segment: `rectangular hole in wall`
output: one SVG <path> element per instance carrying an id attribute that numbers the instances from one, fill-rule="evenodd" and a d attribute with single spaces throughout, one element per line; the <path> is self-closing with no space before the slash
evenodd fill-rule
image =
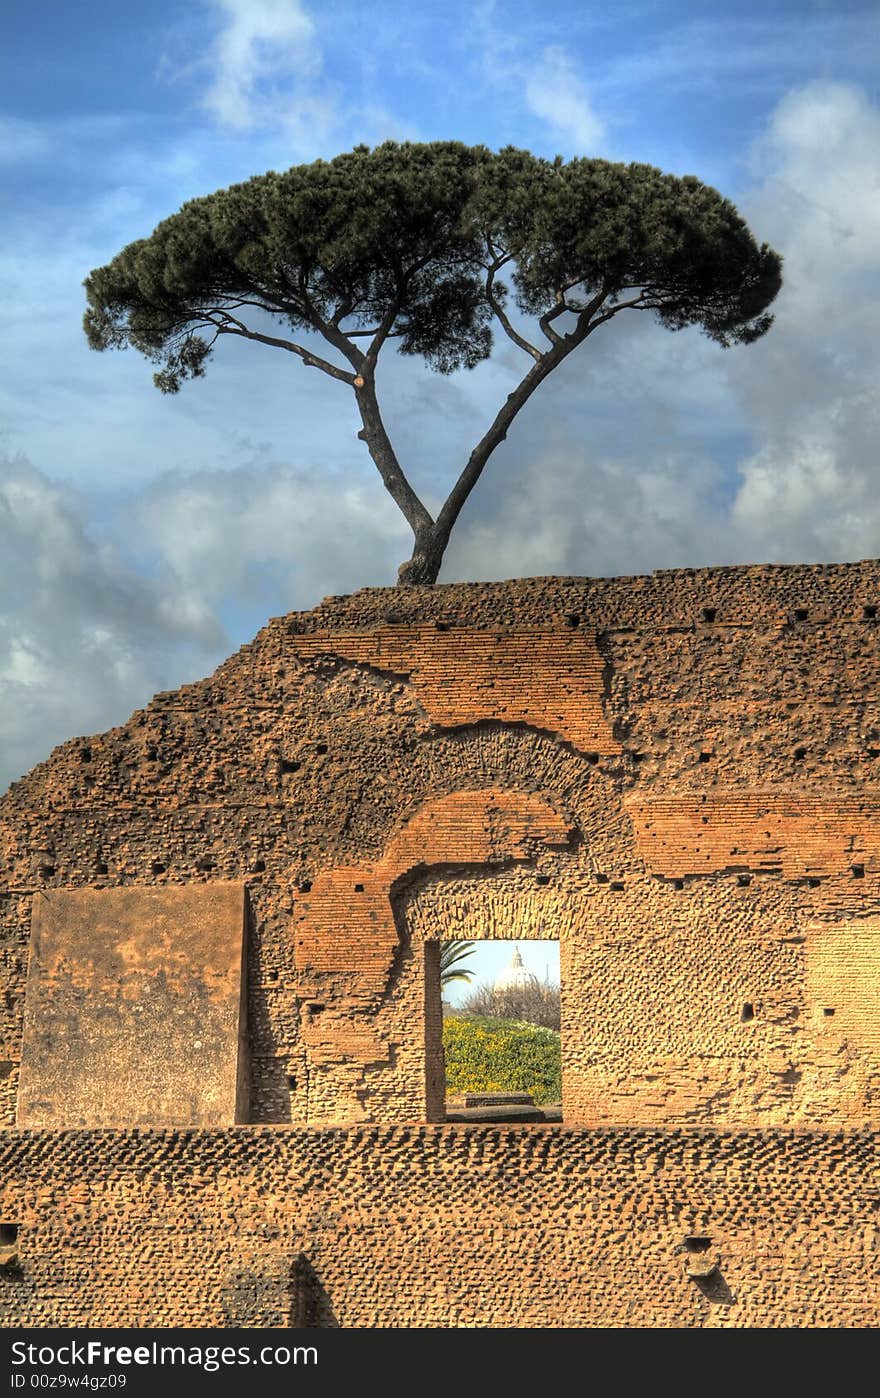
<path id="1" fill-rule="evenodd" d="M 711 1243 L 711 1237 L 704 1235 L 687 1235 L 684 1240 L 685 1249 L 688 1253 L 695 1254 L 703 1253 L 709 1250 Z"/>
<path id="2" fill-rule="evenodd" d="M 561 994 L 558 939 L 512 940 L 489 938 L 471 942 L 440 941 L 435 970 L 439 1002 L 443 1060 L 440 1072 L 445 1120 L 460 1122 L 479 1121 L 537 1123 L 562 1120 Z M 430 988 L 426 987 L 426 1009 L 430 1020 Z M 426 973 L 431 976 L 431 958 L 426 957 Z M 430 1059 L 430 1025 L 427 1048 Z"/>
<path id="3" fill-rule="evenodd" d="M 18 1239 L 20 1226 L 18 1223 L 6 1222 L 0 1222 L 0 1246 L 6 1247 L 14 1245 Z"/>

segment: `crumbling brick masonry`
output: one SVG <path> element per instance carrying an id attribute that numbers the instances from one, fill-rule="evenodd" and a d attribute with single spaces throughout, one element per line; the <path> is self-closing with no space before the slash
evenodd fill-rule
<path id="1" fill-rule="evenodd" d="M 880 562 L 848 565 L 714 569 L 605 580 L 561 579 L 364 591 L 273 622 L 208 680 L 156 698 L 119 730 L 67 743 L 10 790 L 0 805 L 0 1322 L 9 1325 L 678 1326 L 878 1324 L 880 1032 Z M 444 938 L 559 938 L 562 982 L 563 1125 L 444 1125 L 437 944 Z"/>

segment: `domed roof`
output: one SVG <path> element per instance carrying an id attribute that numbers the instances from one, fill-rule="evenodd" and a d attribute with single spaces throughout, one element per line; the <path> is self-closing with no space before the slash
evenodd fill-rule
<path id="1" fill-rule="evenodd" d="M 495 990 L 504 990 L 526 986 L 531 982 L 532 976 L 525 968 L 518 947 L 515 947 L 510 964 L 499 974 L 494 983 Z"/>

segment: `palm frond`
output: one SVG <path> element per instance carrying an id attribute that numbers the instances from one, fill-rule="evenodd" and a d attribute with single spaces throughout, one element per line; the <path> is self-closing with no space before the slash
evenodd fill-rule
<path id="1" fill-rule="evenodd" d="M 461 980 L 468 982 L 473 979 L 473 971 L 456 966 L 461 961 L 474 953 L 476 943 L 470 941 L 458 940 L 450 940 L 441 944 L 440 955 L 440 985 L 444 986 L 452 981 Z"/>

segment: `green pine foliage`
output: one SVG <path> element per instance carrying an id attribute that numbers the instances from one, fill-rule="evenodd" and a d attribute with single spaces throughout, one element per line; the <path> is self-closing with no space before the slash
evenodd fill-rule
<path id="1" fill-rule="evenodd" d="M 731 202 L 693 176 L 672 176 L 646 164 L 623 164 L 583 157 L 547 160 L 511 146 L 497 153 L 457 142 L 387 143 L 253 178 L 188 203 L 86 278 L 85 333 L 93 349 L 134 347 L 155 364 L 154 383 L 166 394 L 203 375 L 215 347 L 231 336 L 282 350 L 308 368 L 321 370 L 352 391 L 364 441 L 382 480 L 413 531 L 413 556 L 398 570 L 402 584 L 431 584 L 438 574 L 452 528 L 492 453 L 505 439 L 515 417 L 548 376 L 601 326 L 623 312 L 646 312 L 672 331 L 695 325 L 721 346 L 756 341 L 773 323 L 768 310 L 781 285 L 781 257 L 757 242 Z M 379 354 L 390 346 L 442 374 L 475 367 L 488 358 L 499 333 L 517 346 L 524 372 L 469 455 L 436 517 L 414 491 L 382 422 L 375 379 Z"/>
<path id="2" fill-rule="evenodd" d="M 558 1032 L 522 1022 L 475 1017 L 461 1018 L 450 1016 L 445 1019 L 443 1027 L 447 1094 L 455 1096 L 470 1092 L 523 1092 L 532 1094 L 537 1106 L 561 1101 L 561 1068 L 560 1037 Z"/>

